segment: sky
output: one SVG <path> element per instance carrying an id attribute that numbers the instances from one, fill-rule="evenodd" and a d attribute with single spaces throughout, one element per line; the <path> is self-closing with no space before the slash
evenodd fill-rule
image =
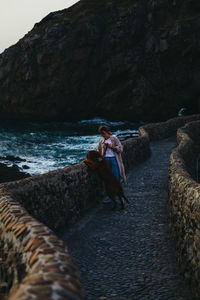
<path id="1" fill-rule="evenodd" d="M 66 8 L 79 1 L 77 0 L 5 0 L 0 0 L 0 54 L 7 48 L 14 44 L 21 38 L 29 31 L 33 28 L 34 24 L 40 21 L 44 17 L 51 12 Z"/>

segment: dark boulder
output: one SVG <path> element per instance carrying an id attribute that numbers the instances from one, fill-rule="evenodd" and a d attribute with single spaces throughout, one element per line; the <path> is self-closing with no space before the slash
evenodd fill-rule
<path id="1" fill-rule="evenodd" d="M 6 159 L 6 161 L 18 163 L 19 162 L 25 162 L 26 160 L 27 159 L 23 159 L 17 156 L 17 157 L 10 155 L 8 155 L 3 157 L 1 156 L 0 155 L 0 160 L 1 160 L 5 161 Z"/>
<path id="2" fill-rule="evenodd" d="M 82 0 L 70 8 L 50 14 L 39 23 L 15 45 L 6 50 L 0 56 L 0 118 L 55 120 L 69 120 L 87 119 L 97 116 L 113 120 L 163 120 L 177 115 L 179 110 L 187 104 L 188 111 L 198 112 L 200 108 L 200 89 L 199 85 L 200 71 L 200 0 L 176 0 L 172 1 L 160 0 L 109 0 Z"/>
<path id="3" fill-rule="evenodd" d="M 0 183 L 13 181 L 23 179 L 31 176 L 27 173 L 23 172 L 22 173 L 19 167 L 17 165 L 13 164 L 13 166 L 9 167 L 6 164 L 0 163 Z"/>

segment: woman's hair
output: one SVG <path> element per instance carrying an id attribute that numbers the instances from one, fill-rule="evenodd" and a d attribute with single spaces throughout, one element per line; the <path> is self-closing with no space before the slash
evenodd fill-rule
<path id="1" fill-rule="evenodd" d="M 98 129 L 98 131 L 100 134 L 104 131 L 105 132 L 110 133 L 110 128 L 109 127 L 105 125 L 101 125 Z"/>

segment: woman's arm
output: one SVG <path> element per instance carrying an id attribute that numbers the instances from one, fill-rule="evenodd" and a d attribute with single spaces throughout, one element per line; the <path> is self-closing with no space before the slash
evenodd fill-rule
<path id="1" fill-rule="evenodd" d="M 98 144 L 98 145 L 96 149 L 96 151 L 98 151 L 101 155 L 102 153 L 101 154 L 102 150 L 102 139 Z"/>
<path id="2" fill-rule="evenodd" d="M 99 142 L 97 147 L 96 150 L 96 151 L 100 152 L 100 142 Z"/>

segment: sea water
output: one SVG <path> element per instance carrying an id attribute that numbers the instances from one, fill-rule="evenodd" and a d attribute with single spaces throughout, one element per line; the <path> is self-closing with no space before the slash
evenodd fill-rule
<path id="1" fill-rule="evenodd" d="M 52 122 L 48 123 L 34 122 L 0 121 L 0 156 L 5 157 L 9 155 L 22 158 L 27 161 L 17 163 L 18 166 L 23 169 L 24 164 L 29 167 L 28 171 L 31 175 L 44 173 L 53 170 L 64 167 L 71 164 L 78 163 L 83 160 L 86 154 L 89 150 L 96 149 L 97 145 L 101 138 L 97 131 L 99 126 L 103 124 L 108 125 L 111 129 L 113 135 L 121 134 L 126 132 L 131 133 L 136 132 L 140 124 L 127 122 L 111 122 L 98 118 L 91 120 L 85 120 L 73 123 L 61 122 Z M 8 165 L 12 165 L 11 161 L 4 160 L 2 161 Z"/>

